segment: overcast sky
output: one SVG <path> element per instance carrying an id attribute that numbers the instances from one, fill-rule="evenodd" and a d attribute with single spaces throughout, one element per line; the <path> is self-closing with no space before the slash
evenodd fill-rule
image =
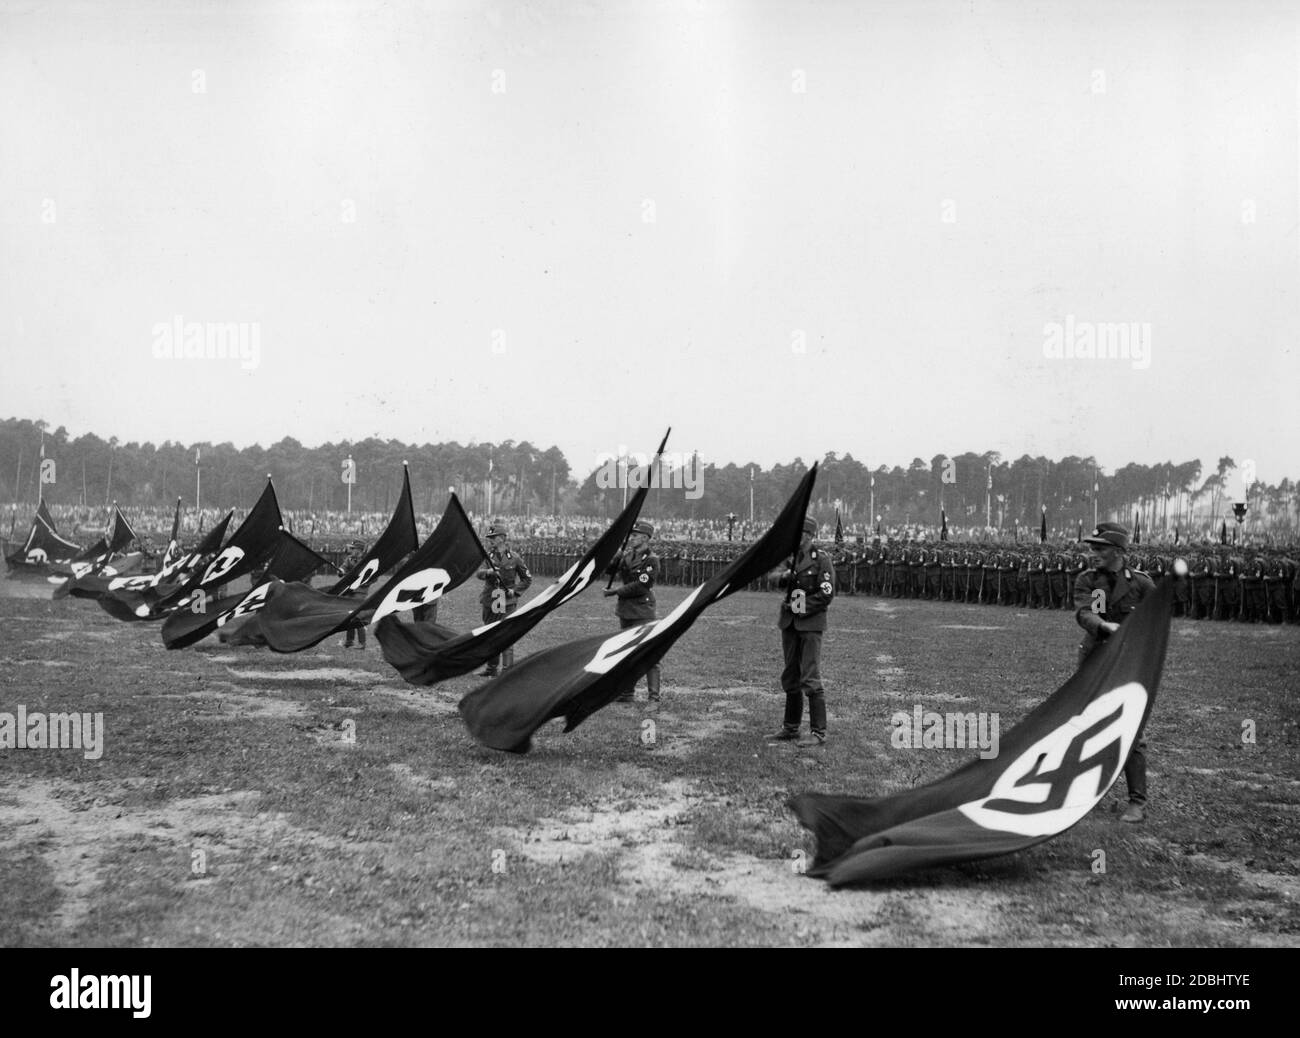
<path id="1" fill-rule="evenodd" d="M 374 435 L 413 441 L 523 439 L 560 446 L 579 471 L 622 444 L 648 451 L 671 423 L 674 448 L 716 461 L 771 463 L 847 451 L 875 466 L 967 450 L 1097 456 L 1102 464 L 1253 457 L 1261 480 L 1300 476 L 1300 3 L 712 3 L 366 3 L 210 2 L 0 3 L 0 413 L 131 440 L 270 442 L 289 434 L 308 444 Z M 174 322 L 250 324 L 244 358 L 168 359 Z M 1141 355 L 1102 360 L 1044 354 L 1103 325 L 1133 323 Z"/>

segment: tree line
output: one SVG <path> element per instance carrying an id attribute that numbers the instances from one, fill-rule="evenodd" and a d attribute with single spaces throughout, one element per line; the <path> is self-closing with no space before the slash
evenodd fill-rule
<path id="1" fill-rule="evenodd" d="M 192 506 L 200 477 L 202 504 L 221 507 L 250 507 L 270 473 L 283 508 L 337 513 L 347 508 L 349 485 L 343 481 L 345 459 L 352 458 L 357 476 L 351 488 L 353 510 L 390 511 L 400 491 L 402 461 L 409 462 L 417 512 L 439 512 L 449 487 L 455 489 L 468 509 L 481 513 L 613 516 L 647 471 L 630 462 L 575 474 L 558 446 L 540 447 L 529 442 L 412 444 L 374 438 L 308 447 L 289 436 L 272 445 L 237 448 L 231 443 L 122 442 L 88 433 L 73 439 L 63 426 L 52 429 L 43 421 L 0 419 L 0 501 L 34 502 L 40 492 L 51 502 L 167 506 L 179 496 Z M 1238 462 L 1224 455 L 1210 471 L 1198 460 L 1147 465 L 1132 462 L 1106 474 L 1091 456 L 1003 458 L 998 452 L 965 452 L 872 467 L 848 454 L 827 453 L 821 461 L 813 511 L 831 523 L 837 510 L 851 528 L 937 526 L 943 513 L 951 526 L 1037 527 L 1045 507 L 1051 527 L 1110 519 L 1166 530 L 1234 519 L 1230 505 L 1241 485 Z M 769 522 L 808 467 L 802 458 L 765 468 L 755 463 L 706 463 L 687 457 L 653 470 L 645 513 L 651 517 L 717 521 L 729 515 Z M 1278 531 L 1300 530 L 1300 498 L 1295 480 L 1286 477 L 1277 485 L 1254 482 L 1248 500 L 1250 521 Z M 48 471 L 41 469 L 42 443 Z"/>

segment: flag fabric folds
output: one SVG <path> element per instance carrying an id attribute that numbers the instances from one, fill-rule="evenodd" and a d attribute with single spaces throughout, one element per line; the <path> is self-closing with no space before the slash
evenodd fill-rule
<path id="1" fill-rule="evenodd" d="M 59 535 L 53 519 L 42 497 L 38 504 L 38 508 L 28 535 L 21 549 L 8 557 L 6 561 L 12 566 L 37 565 L 53 562 L 66 562 L 77 556 L 81 549 L 79 545 L 65 539 Z"/>
<path id="2" fill-rule="evenodd" d="M 185 581 L 190 579 L 207 558 L 219 552 L 227 529 L 233 517 L 233 512 L 228 512 L 224 518 L 205 535 L 202 541 L 191 551 L 175 559 L 170 565 L 166 564 L 145 583 L 134 580 L 124 584 L 110 584 L 109 589 L 97 598 L 100 606 L 117 619 L 129 622 L 162 618 L 168 612 L 160 604 L 177 592 Z"/>
<path id="3" fill-rule="evenodd" d="M 1040 527 L 1040 543 L 1047 543 L 1048 537 L 1046 518 L 1046 513 L 1045 509 L 1041 512 Z"/>
<path id="4" fill-rule="evenodd" d="M 795 797 L 787 804 L 817 839 L 817 854 L 808 874 L 836 886 L 885 879 L 913 870 L 1013 853 L 1052 838 L 1076 824 L 1098 804 L 1117 779 L 1151 712 L 1164 663 L 1176 582 L 1172 576 L 1165 579 L 1062 687 L 1002 738 L 996 758 L 974 760 L 940 780 L 903 793 L 871 799 L 810 793 Z"/>
<path id="5" fill-rule="evenodd" d="M 429 685 L 469 672 L 492 659 L 521 639 L 552 611 L 581 592 L 606 569 L 626 539 L 638 516 L 649 489 L 648 479 L 637 491 L 617 519 L 584 555 L 538 596 L 501 619 L 463 633 L 429 622 L 406 624 L 389 615 L 376 624 L 375 635 L 386 659 L 410 684 Z"/>
<path id="6" fill-rule="evenodd" d="M 364 590 L 381 574 L 393 568 L 418 547 L 418 536 L 408 470 L 404 467 L 404 479 L 399 501 L 387 527 L 369 551 L 334 584 L 324 592 L 330 595 L 338 595 Z"/>
<path id="7" fill-rule="evenodd" d="M 271 649 L 284 653 L 300 651 L 317 644 L 336 631 L 373 622 L 391 613 L 431 603 L 469 578 L 486 555 L 457 497 L 453 494 L 438 526 L 420 548 L 381 587 L 366 598 L 331 595 L 297 584 L 272 585 L 261 616 L 261 631 Z"/>
<path id="8" fill-rule="evenodd" d="M 707 607 L 768 573 L 796 551 L 816 474 L 815 464 L 802 480 L 770 530 L 724 570 L 692 591 L 668 616 L 614 634 L 589 637 L 533 654 L 464 697 L 458 707 L 473 738 L 492 748 L 520 753 L 529 751 L 532 734 L 550 719 L 564 717 L 566 733 L 622 693 L 654 665 Z"/>
<path id="9" fill-rule="evenodd" d="M 204 594 L 201 589 L 195 593 L 196 599 L 189 607 L 176 609 L 166 618 L 161 631 L 164 644 L 169 650 L 183 648 L 195 643 L 229 621 L 243 617 L 259 610 L 264 606 L 273 577 L 289 582 L 305 581 L 320 567 L 329 565 L 328 561 L 290 533 L 281 530 L 275 547 L 268 560 L 263 574 L 255 578 L 249 591 L 211 601 L 197 596 Z"/>
<path id="10" fill-rule="evenodd" d="M 178 588 L 158 603 L 159 611 L 189 604 L 198 590 L 207 590 L 225 584 L 253 571 L 278 544 L 278 535 L 284 525 L 273 485 L 268 478 L 266 486 L 253 508 L 228 542 L 202 571 L 196 572 Z"/>

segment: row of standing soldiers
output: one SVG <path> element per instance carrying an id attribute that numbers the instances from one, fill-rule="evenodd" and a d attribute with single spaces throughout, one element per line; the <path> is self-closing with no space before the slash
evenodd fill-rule
<path id="1" fill-rule="evenodd" d="M 1072 590 L 1076 576 L 1093 565 L 1084 551 L 1046 546 L 1008 550 L 1000 548 L 874 545 L 855 549 L 839 548 L 834 557 L 840 592 L 899 598 L 915 598 L 1036 608 L 1074 609 Z M 1293 559 L 1278 553 L 1256 553 L 1249 556 L 1227 551 L 1195 550 L 1184 556 L 1188 564 L 1190 579 L 1179 584 L 1176 614 L 1193 618 L 1255 622 L 1300 622 L 1300 567 Z M 1129 550 L 1129 564 L 1158 580 L 1171 570 L 1177 554 L 1153 548 Z"/>

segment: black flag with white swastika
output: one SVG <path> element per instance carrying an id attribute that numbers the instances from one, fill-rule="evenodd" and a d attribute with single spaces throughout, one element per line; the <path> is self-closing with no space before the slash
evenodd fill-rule
<path id="1" fill-rule="evenodd" d="M 503 618 L 462 634 L 432 622 L 402 624 L 394 617 L 386 617 L 376 625 L 375 635 L 386 659 L 409 683 L 428 685 L 473 671 L 519 641 L 552 611 L 584 590 L 598 575 L 604 573 L 627 538 L 649 492 L 651 481 L 647 475 L 625 508 L 606 532 L 545 591 Z M 661 456 L 667 441 L 666 434 L 656 453 L 655 460 Z"/>
<path id="2" fill-rule="evenodd" d="M 334 584 L 325 590 L 326 594 L 337 595 L 365 590 L 382 574 L 390 570 L 418 548 L 418 536 L 408 470 L 403 466 L 403 486 L 397 506 L 386 529 L 367 553 Z"/>
<path id="3" fill-rule="evenodd" d="M 104 610 L 116 619 L 126 622 L 134 622 L 160 619 L 166 615 L 166 610 L 154 612 L 160 602 L 174 593 L 183 581 L 189 578 L 206 557 L 218 553 L 234 512 L 229 512 L 209 532 L 193 550 L 184 554 L 174 555 L 171 562 L 165 561 L 158 573 L 146 578 L 121 578 L 110 580 L 104 590 L 79 582 L 70 592 L 73 596 L 94 598 Z"/>
<path id="4" fill-rule="evenodd" d="M 189 606 L 173 611 L 164 622 L 161 632 L 164 645 L 170 650 L 184 648 L 199 641 L 230 620 L 239 618 L 260 609 L 266 599 L 272 577 L 291 582 L 306 580 L 318 569 L 328 565 L 328 561 L 290 533 L 283 530 L 262 574 L 255 578 L 253 587 L 249 591 L 215 600 L 206 598 L 202 589 L 195 592 L 195 601 Z"/>
<path id="5" fill-rule="evenodd" d="M 189 604 L 198 589 L 211 589 L 234 580 L 253 571 L 278 544 L 278 535 L 283 527 L 283 521 L 272 482 L 268 479 L 263 492 L 247 517 L 212 561 L 159 603 L 154 611 L 159 612 Z"/>
<path id="6" fill-rule="evenodd" d="M 460 712 L 473 737 L 488 747 L 520 753 L 529 751 L 532 734 L 550 719 L 564 717 L 568 732 L 619 695 L 656 664 L 707 607 L 761 577 L 790 557 L 797 547 L 817 471 L 816 464 L 804 477 L 770 530 L 724 570 L 695 589 L 666 617 L 612 634 L 599 635 L 567 643 L 525 658 L 496 678 L 465 696 L 460 703 Z"/>
<path id="7" fill-rule="evenodd" d="M 261 631 L 272 650 L 284 653 L 301 651 L 346 628 L 362 626 L 392 613 L 431 603 L 472 576 L 486 556 L 459 501 L 453 493 L 441 521 L 423 545 L 377 590 L 367 598 L 329 595 L 295 583 L 273 587 L 260 617 Z"/>
<path id="8" fill-rule="evenodd" d="M 807 793 L 793 798 L 788 805 L 817 839 L 817 854 L 808 874 L 837 886 L 886 879 L 909 871 L 1009 854 L 1052 838 L 1075 825 L 1100 802 L 1120 774 L 1150 715 L 1164 664 L 1176 578 L 1166 577 L 1112 636 L 1086 659 L 1079 671 L 997 743 L 996 756 L 977 758 L 942 779 L 896 795 L 869 798 Z"/>

